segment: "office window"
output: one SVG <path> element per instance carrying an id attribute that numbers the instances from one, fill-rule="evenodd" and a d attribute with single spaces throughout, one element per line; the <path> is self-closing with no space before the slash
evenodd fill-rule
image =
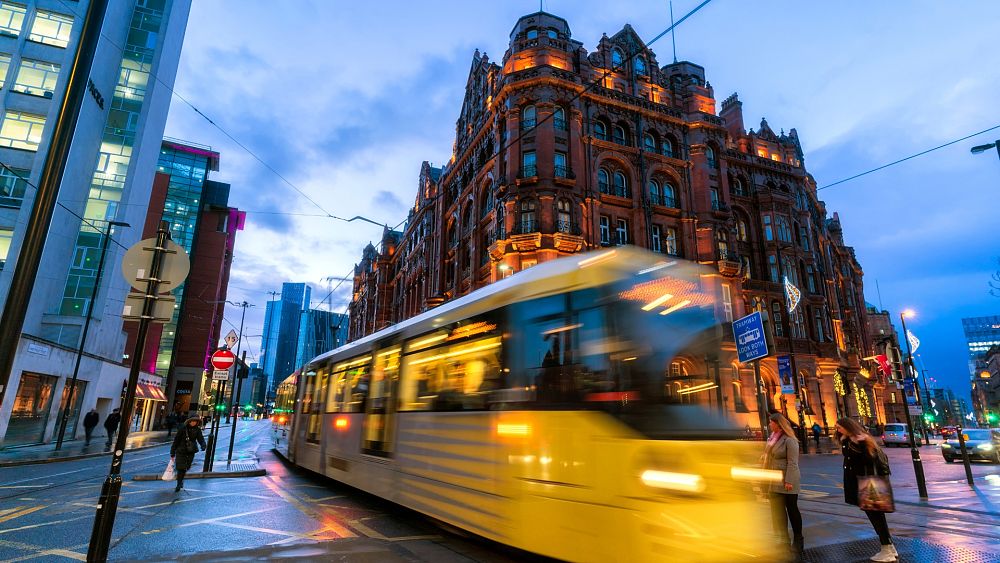
<path id="1" fill-rule="evenodd" d="M 662 252 L 662 239 L 661 226 L 653 225 L 651 230 L 652 240 L 652 250 L 657 253 Z"/>
<path id="2" fill-rule="evenodd" d="M 0 229 L 0 270 L 2 270 L 5 264 L 8 254 L 13 236 L 13 230 L 9 229 Z"/>
<path id="3" fill-rule="evenodd" d="M 26 13 L 26 6 L 10 2 L 0 1 L 0 35 L 9 35 L 18 36 L 21 30 Z"/>
<path id="4" fill-rule="evenodd" d="M 0 168 L 0 206 L 15 207 L 20 207 L 23 201 L 27 185 L 26 179 L 30 176 L 30 170 L 16 169 L 12 172 L 5 168 Z"/>
<path id="5" fill-rule="evenodd" d="M 616 226 L 616 236 L 617 244 L 623 245 L 629 243 L 628 234 L 628 225 L 626 219 L 618 219 Z"/>
<path id="6" fill-rule="evenodd" d="M 0 53 L 0 89 L 4 86 L 7 73 L 10 65 L 11 59 L 11 55 L 4 53 Z"/>
<path id="7" fill-rule="evenodd" d="M 564 178 L 568 177 L 567 158 L 567 154 L 560 152 L 554 152 L 554 171 L 555 177 Z"/>
<path id="8" fill-rule="evenodd" d="M 29 40 L 59 47 L 67 47 L 69 41 L 73 23 L 73 17 L 53 12 L 41 10 L 37 10 L 35 16 L 28 38 Z"/>
<path id="9" fill-rule="evenodd" d="M 11 89 L 18 92 L 45 97 L 52 97 L 60 71 L 60 65 L 53 63 L 28 59 L 22 59 L 15 82 Z"/>
<path id="10" fill-rule="evenodd" d="M 665 253 L 672 255 L 679 255 L 676 228 L 668 227 L 665 231 L 664 244 L 665 242 Z"/>
<path id="11" fill-rule="evenodd" d="M 40 142 L 45 123 L 45 116 L 30 114 L 18 111 L 6 110 L 1 128 L 0 129 L 0 146 L 36 151 Z"/>
<path id="12" fill-rule="evenodd" d="M 608 216 L 600 216 L 599 224 L 600 232 L 600 242 L 605 245 L 610 244 L 610 224 Z"/>

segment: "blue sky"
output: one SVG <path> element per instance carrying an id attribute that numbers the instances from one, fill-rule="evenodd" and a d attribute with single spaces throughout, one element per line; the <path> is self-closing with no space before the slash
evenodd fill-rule
<path id="1" fill-rule="evenodd" d="M 327 211 L 338 216 L 362 215 L 393 225 L 404 219 L 414 197 L 421 160 L 442 163 L 449 158 L 471 56 L 476 47 L 500 61 L 516 18 L 539 8 L 537 2 L 390 1 L 378 4 L 321 0 L 303 0 L 280 4 L 255 0 L 202 0 L 194 3 L 176 85 L 178 92 Z M 764 116 L 774 130 L 796 128 L 804 145 L 806 165 L 821 186 L 1000 123 L 1000 50 L 996 43 L 1000 3 L 983 0 L 955 3 L 925 1 L 808 3 L 785 0 L 715 0 L 677 28 L 677 58 L 703 65 L 719 100 L 739 91 L 747 127 L 755 127 Z M 1000 313 L 1000 299 L 988 295 L 988 277 L 997 267 L 997 195 L 1000 191 L 1000 165 L 995 152 L 972 156 L 968 148 L 1000 138 L 1000 129 L 902 164 L 819 192 L 830 212 L 839 211 L 847 243 L 853 246 L 864 269 L 867 300 L 894 313 L 911 306 L 919 314 L 908 326 L 921 340 L 920 356 L 931 377 L 965 395 L 969 386 L 961 317 Z M 324 213 L 175 97 L 165 134 L 212 146 L 223 154 L 217 180 L 232 183 L 231 205 L 250 211 L 246 230 L 238 238 L 229 296 L 258 305 L 247 313 L 246 335 L 260 335 L 267 290 L 280 290 L 281 281 L 312 282 L 314 300 L 327 295 L 325 277 L 349 274 L 364 245 L 380 236 L 379 227 L 312 216 Z M 666 0 L 609 2 L 548 0 L 545 9 L 569 20 L 574 37 L 592 50 L 603 33 L 613 34 L 629 22 L 643 38 L 652 38 L 670 25 Z M 672 59 L 668 35 L 651 46 L 662 65 Z M 343 307 L 351 289 L 348 281 L 331 298 L 335 310 Z M 673 11 L 678 18 L 700 3 L 694 0 L 676 0 Z M 247 337 L 252 356 L 259 352 L 259 338 Z M 226 310 L 229 321 L 239 322 L 238 310 Z"/>

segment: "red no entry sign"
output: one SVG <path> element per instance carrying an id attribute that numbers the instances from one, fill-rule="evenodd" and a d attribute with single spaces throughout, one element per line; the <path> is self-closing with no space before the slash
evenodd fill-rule
<path id="1" fill-rule="evenodd" d="M 211 358 L 211 363 L 214 369 L 219 370 L 228 370 L 235 362 L 235 355 L 229 350 L 222 349 L 215 352 Z"/>

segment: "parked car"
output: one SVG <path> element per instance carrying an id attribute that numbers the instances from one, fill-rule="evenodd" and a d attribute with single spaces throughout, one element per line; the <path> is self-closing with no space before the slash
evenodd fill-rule
<path id="1" fill-rule="evenodd" d="M 982 460 L 1000 463 L 1000 429 L 967 429 L 963 430 L 966 448 L 970 460 Z M 961 459 L 962 455 L 959 441 L 957 435 L 944 441 L 941 445 L 941 451 L 946 463 L 952 463 L 957 459 Z"/>
<path id="2" fill-rule="evenodd" d="M 884 445 L 887 446 L 904 446 L 910 443 L 906 425 L 899 423 L 887 423 L 885 426 L 881 437 Z"/>

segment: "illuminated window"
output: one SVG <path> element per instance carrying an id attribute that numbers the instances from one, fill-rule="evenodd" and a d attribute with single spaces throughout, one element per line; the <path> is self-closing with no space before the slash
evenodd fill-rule
<path id="1" fill-rule="evenodd" d="M 610 244 L 610 222 L 608 216 L 600 216 L 599 224 L 600 232 L 600 240 L 603 245 L 607 245 Z"/>
<path id="2" fill-rule="evenodd" d="M 623 219 L 618 219 L 616 225 L 616 240 L 618 245 L 624 245 L 629 243 L 628 229 L 628 225 L 627 220 Z"/>
<path id="3" fill-rule="evenodd" d="M 731 289 L 728 284 L 722 284 L 722 296 L 724 315 L 726 322 L 733 322 L 733 307 L 732 302 Z M 734 379 L 739 379 L 738 370 L 735 368 Z"/>
<path id="4" fill-rule="evenodd" d="M 720 229 L 716 231 L 716 237 L 719 259 L 725 260 L 729 257 L 728 234 L 723 230 Z"/>
<path id="5" fill-rule="evenodd" d="M 529 129 L 535 127 L 536 121 L 536 109 L 534 105 L 530 105 L 523 108 L 521 118 L 521 125 L 522 129 Z"/>
<path id="6" fill-rule="evenodd" d="M 26 190 L 27 184 L 26 180 L 30 174 L 30 170 L 18 169 L 12 169 L 13 172 L 3 167 L 0 171 L 0 206 L 15 207 L 21 207 Z"/>
<path id="7" fill-rule="evenodd" d="M 45 116 L 31 114 L 17 111 L 7 110 L 0 130 L 0 146 L 36 151 L 40 142 L 45 124 Z"/>
<path id="8" fill-rule="evenodd" d="M 661 227 L 657 225 L 653 225 L 651 230 L 652 240 L 652 250 L 657 253 L 662 252 L 662 236 Z"/>
<path id="9" fill-rule="evenodd" d="M 679 255 L 679 251 L 676 228 L 668 227 L 665 229 L 664 242 L 664 251 L 670 255 Z"/>
<path id="10" fill-rule="evenodd" d="M 622 65 L 623 61 L 623 53 L 617 48 L 613 48 L 611 55 L 612 65 L 617 69 Z"/>
<path id="11" fill-rule="evenodd" d="M 0 53 L 0 89 L 4 86 L 5 82 L 5 78 L 9 68 L 11 60 L 11 55 L 4 53 Z"/>
<path id="12" fill-rule="evenodd" d="M 606 169 L 602 168 L 598 172 L 598 182 L 599 192 L 605 194 L 611 193 L 610 190 L 610 174 Z"/>
<path id="13" fill-rule="evenodd" d="M 897 396 L 896 392 L 891 392 L 890 395 L 890 402 L 893 403 L 897 403 Z"/>
<path id="14" fill-rule="evenodd" d="M 571 206 L 570 200 L 560 199 L 557 204 L 557 231 L 564 233 L 571 233 L 573 230 Z"/>
<path id="15" fill-rule="evenodd" d="M 646 60 L 641 56 L 636 56 L 634 60 L 634 70 L 637 75 L 646 75 L 647 73 Z"/>
<path id="16" fill-rule="evenodd" d="M 747 226 L 745 221 L 741 218 L 737 220 L 737 239 L 744 242 L 748 240 Z"/>
<path id="17" fill-rule="evenodd" d="M 57 82 L 60 70 L 60 65 L 48 62 L 26 59 L 22 59 L 15 82 L 11 89 L 18 92 L 51 98 Z"/>
<path id="18" fill-rule="evenodd" d="M 73 17 L 53 12 L 41 10 L 37 10 L 35 16 L 28 39 L 32 41 L 65 48 L 69 41 L 73 23 Z"/>
<path id="19" fill-rule="evenodd" d="M 0 270 L 2 270 L 5 264 L 13 237 L 13 230 L 0 228 Z"/>
<path id="20" fill-rule="evenodd" d="M 26 6 L 6 1 L 0 1 L 0 35 L 12 35 L 16 37 L 21 31 L 26 13 Z"/>
<path id="21" fill-rule="evenodd" d="M 520 204 L 520 228 L 519 232 L 523 234 L 537 232 L 536 209 L 535 201 L 531 199 L 522 200 Z"/>
<path id="22" fill-rule="evenodd" d="M 625 145 L 628 143 L 626 142 L 627 138 L 625 128 L 619 125 L 615 125 L 613 128 L 614 142 L 621 145 Z"/>
<path id="23" fill-rule="evenodd" d="M 768 154 L 767 150 L 764 148 L 759 148 L 757 151 L 758 156 L 759 156 L 763 158 L 767 158 Z"/>

